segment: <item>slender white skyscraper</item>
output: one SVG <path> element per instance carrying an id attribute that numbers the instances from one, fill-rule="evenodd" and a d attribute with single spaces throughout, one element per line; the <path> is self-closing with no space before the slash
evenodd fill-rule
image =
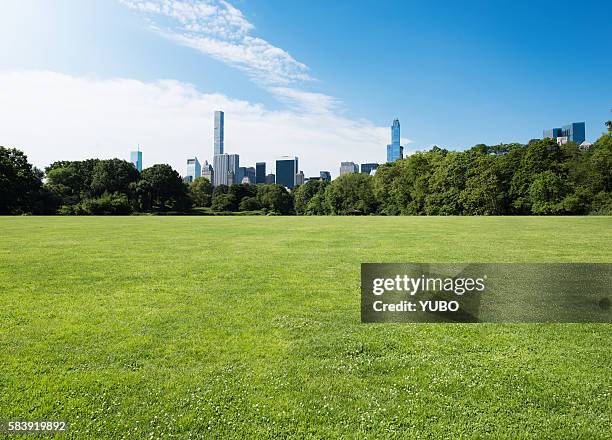
<path id="1" fill-rule="evenodd" d="M 219 155 L 224 153 L 224 111 L 215 111 L 214 116 L 214 155 Z"/>

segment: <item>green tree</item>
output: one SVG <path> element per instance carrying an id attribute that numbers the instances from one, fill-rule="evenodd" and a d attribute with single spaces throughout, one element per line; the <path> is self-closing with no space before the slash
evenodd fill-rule
<path id="1" fill-rule="evenodd" d="M 231 194 L 227 193 L 225 194 L 219 194 L 213 198 L 212 205 L 212 210 L 218 212 L 231 212 L 236 211 L 237 207 L 235 196 Z"/>
<path id="2" fill-rule="evenodd" d="M 33 167 L 28 161 L 26 155 L 22 152 L 13 148 L 0 147 L 0 214 L 12 214 L 31 213 L 34 209 L 35 204 L 42 187 L 42 172 Z"/>
<path id="3" fill-rule="evenodd" d="M 496 215 L 503 214 L 504 206 L 504 194 L 500 180 L 498 176 L 496 163 L 497 161 L 495 157 L 486 153 L 476 155 L 466 173 L 465 187 L 460 194 L 460 201 L 463 208 L 462 213 L 468 215 Z"/>
<path id="4" fill-rule="evenodd" d="M 140 198 L 149 201 L 151 209 L 163 211 L 172 210 L 182 211 L 188 209 L 191 203 L 188 197 L 187 188 L 180 176 L 172 167 L 166 164 L 158 164 L 144 170 L 141 174 L 141 181 L 143 182 L 140 186 L 141 191 L 147 191 L 149 194 L 140 194 Z"/>
<path id="5" fill-rule="evenodd" d="M 203 177 L 197 177 L 189 186 L 189 196 L 191 199 L 194 206 L 199 207 L 206 207 L 211 206 L 213 190 L 213 187 L 211 183 L 207 178 Z"/>
<path id="6" fill-rule="evenodd" d="M 131 183 L 138 181 L 139 177 L 139 173 L 132 163 L 118 159 L 112 159 L 108 160 L 100 160 L 93 166 L 91 177 L 91 193 L 95 198 L 105 193 L 119 193 L 128 195 Z"/>
<path id="7" fill-rule="evenodd" d="M 298 215 L 325 215 L 324 198 L 325 188 L 329 185 L 329 182 L 321 180 L 311 180 L 293 190 L 295 206 L 295 210 Z"/>
<path id="8" fill-rule="evenodd" d="M 373 188 L 373 177 L 369 175 L 358 173 L 350 173 L 339 177 L 333 181 L 326 189 L 325 194 L 325 201 L 328 212 L 335 215 L 366 215 L 376 213 L 377 208 L 377 204 Z"/>
<path id="9" fill-rule="evenodd" d="M 567 193 L 566 185 L 561 177 L 551 171 L 545 171 L 536 175 L 531 184 L 528 191 L 529 201 L 531 208 L 531 212 L 535 214 L 546 215 L 562 213 L 564 210 L 562 203 L 561 203 Z"/>
<path id="10" fill-rule="evenodd" d="M 45 169 L 45 173 L 47 178 L 47 184 L 49 188 L 61 197 L 61 204 L 70 206 L 77 205 L 83 200 L 92 196 L 92 184 L 93 170 L 99 161 L 98 159 L 91 159 L 83 161 L 63 161 L 55 162 Z"/>
<path id="11" fill-rule="evenodd" d="M 283 186 L 276 184 L 270 184 L 268 185 L 259 185 L 257 192 L 257 199 L 262 208 L 267 212 L 285 215 L 294 214 L 294 203 L 293 196 Z"/>
<path id="12" fill-rule="evenodd" d="M 105 192 L 99 197 L 87 199 L 82 204 L 82 211 L 87 214 L 96 215 L 126 215 L 132 213 L 132 207 L 126 195 L 118 192 L 112 193 Z"/>
<path id="13" fill-rule="evenodd" d="M 239 210 L 242 211 L 256 211 L 261 209 L 261 206 L 257 198 L 258 197 L 244 197 L 241 201 L 239 205 Z"/>

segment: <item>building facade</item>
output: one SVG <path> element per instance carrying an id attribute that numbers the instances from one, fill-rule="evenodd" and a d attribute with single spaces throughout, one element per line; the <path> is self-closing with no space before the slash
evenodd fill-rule
<path id="1" fill-rule="evenodd" d="M 215 111 L 214 116 L 214 155 L 219 155 L 224 154 L 224 111 Z"/>
<path id="2" fill-rule="evenodd" d="M 391 128 L 391 144 L 387 144 L 387 162 L 393 162 L 397 160 L 403 159 L 403 146 L 400 145 L 400 121 L 396 118 L 393 122 Z"/>
<path id="3" fill-rule="evenodd" d="M 221 154 L 219 155 L 215 155 L 213 161 L 214 175 L 213 184 L 214 186 L 225 185 L 231 185 L 236 183 L 236 178 L 239 172 L 239 154 Z"/>
<path id="4" fill-rule="evenodd" d="M 564 126 L 560 128 L 556 128 L 548 129 L 543 131 L 543 138 L 549 138 L 557 140 L 558 143 L 562 144 L 570 141 L 580 145 L 586 140 L 585 123 L 583 122 L 576 122 Z"/>
<path id="5" fill-rule="evenodd" d="M 130 152 L 130 160 L 134 165 L 136 169 L 140 172 L 142 172 L 142 153 L 139 149 L 138 151 L 134 151 Z"/>
<path id="6" fill-rule="evenodd" d="M 320 176 L 321 180 L 330 181 L 331 181 L 331 173 L 328 171 L 320 171 Z"/>
<path id="7" fill-rule="evenodd" d="M 295 185 L 303 185 L 305 182 L 305 176 L 303 172 L 303 171 L 300 170 L 296 175 L 295 178 Z"/>
<path id="8" fill-rule="evenodd" d="M 266 183 L 266 163 L 264 162 L 257 162 L 256 165 L 256 174 L 255 183 L 258 184 L 262 184 Z"/>
<path id="9" fill-rule="evenodd" d="M 294 188 L 296 184 L 296 175 L 298 172 L 298 157 L 293 157 L 285 156 L 281 158 L 276 160 L 276 183 L 290 189 Z"/>
<path id="10" fill-rule="evenodd" d="M 359 171 L 359 166 L 356 164 L 352 162 L 341 162 L 340 171 L 340 176 L 351 173 L 358 173 Z"/>
<path id="11" fill-rule="evenodd" d="M 276 182 L 275 178 L 275 174 L 271 173 L 269 174 L 267 174 L 265 180 L 265 184 L 275 184 Z"/>
<path id="12" fill-rule="evenodd" d="M 202 167 L 201 176 L 209 180 L 209 182 L 213 183 L 214 175 L 213 166 L 206 161 Z"/>
<path id="13" fill-rule="evenodd" d="M 196 178 L 201 176 L 201 166 L 196 156 L 193 158 L 187 159 L 187 171 L 185 177 L 185 181 L 189 182 L 193 182 Z"/>
<path id="14" fill-rule="evenodd" d="M 361 164 L 361 173 L 364 174 L 371 174 L 372 172 L 373 171 L 377 169 L 379 165 L 378 163 L 364 163 L 366 164 Z"/>
<path id="15" fill-rule="evenodd" d="M 256 171 L 254 167 L 239 167 L 237 176 L 236 181 L 236 183 L 247 183 L 243 181 L 248 178 L 248 184 L 255 184 L 256 180 Z"/>

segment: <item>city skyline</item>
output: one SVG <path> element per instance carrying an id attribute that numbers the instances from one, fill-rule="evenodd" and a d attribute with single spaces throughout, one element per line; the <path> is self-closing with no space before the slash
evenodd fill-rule
<path id="1" fill-rule="evenodd" d="M 0 112 L 3 123 L 0 144 L 22 148 L 40 169 L 59 158 L 67 160 L 121 157 L 140 144 L 145 152 L 145 164 L 166 163 L 183 173 L 185 157 L 213 160 L 207 152 L 214 127 L 210 114 L 219 108 L 232 115 L 223 138 L 225 148 L 241 156 L 244 163 L 253 164 L 265 157 L 269 167 L 275 157 L 287 154 L 299 156 L 306 176 L 316 176 L 320 170 L 336 170 L 341 161 L 384 163 L 386 154 L 379 146 L 388 144 L 389 120 L 401 119 L 405 138 L 399 139 L 406 155 L 435 145 L 458 151 L 477 144 L 524 143 L 540 136 L 543 127 L 557 127 L 561 121 L 584 121 L 588 127 L 586 141 L 592 141 L 605 129 L 600 116 L 608 112 L 611 90 L 607 78 L 612 62 L 607 56 L 612 45 L 605 31 L 604 2 L 588 1 L 573 9 L 571 24 L 585 32 L 548 32 L 558 26 L 548 12 L 554 4 L 519 2 L 508 5 L 477 1 L 464 5 L 410 4 L 406 2 L 365 2 L 363 9 L 341 2 L 310 7 L 257 0 L 229 3 L 212 0 L 122 0 L 96 3 L 95 9 L 75 0 L 4 0 L 0 24 L 0 95 L 7 104 Z M 315 38 L 304 38 L 313 24 L 318 29 Z M 518 22 L 530 32 L 512 32 Z M 343 19 L 335 23 L 327 19 L 332 12 Z M 570 62 L 567 53 L 574 53 L 580 62 Z"/>

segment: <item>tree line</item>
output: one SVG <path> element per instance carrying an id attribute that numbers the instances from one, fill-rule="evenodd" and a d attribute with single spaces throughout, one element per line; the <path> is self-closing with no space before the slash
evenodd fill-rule
<path id="1" fill-rule="evenodd" d="M 198 178 L 189 184 L 184 183 L 179 174 L 167 164 L 155 165 L 140 172 L 129 162 L 119 159 L 54 162 L 42 171 L 33 167 L 22 152 L 16 149 L 0 147 L 0 214 L 124 215 L 139 213 L 231 213 L 295 215 L 549 215 L 612 214 L 612 133 L 601 136 L 586 152 L 572 141 L 560 146 L 553 139 L 533 140 L 527 144 L 477 145 L 468 150 L 459 152 L 434 147 L 428 151 L 418 152 L 398 161 L 381 165 L 374 176 L 356 173 L 343 175 L 331 182 L 313 180 L 290 191 L 279 185 L 257 185 L 239 184 L 213 187 L 206 178 Z"/>

